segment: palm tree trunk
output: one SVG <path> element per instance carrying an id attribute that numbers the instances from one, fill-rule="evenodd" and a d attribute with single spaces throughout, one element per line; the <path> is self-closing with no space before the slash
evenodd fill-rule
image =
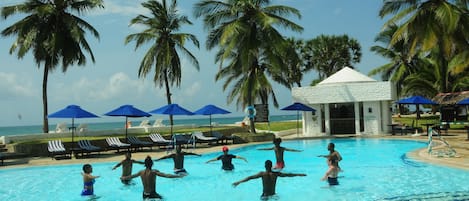
<path id="1" fill-rule="evenodd" d="M 248 106 L 253 106 L 253 93 L 252 95 L 253 89 L 253 81 L 255 78 L 255 68 L 253 71 L 252 69 L 249 76 L 248 87 Z M 252 119 L 250 115 L 250 132 L 254 134 L 256 133 L 255 125 L 253 117 Z"/>
<path id="2" fill-rule="evenodd" d="M 165 72 L 164 80 L 165 82 L 165 87 L 166 91 L 167 101 L 168 104 L 172 104 L 171 95 L 172 95 L 170 91 L 169 83 L 167 75 L 167 72 Z M 169 117 L 170 125 L 172 126 L 174 125 L 173 120 L 173 115 L 169 115 Z"/>
<path id="3" fill-rule="evenodd" d="M 48 111 L 47 92 L 47 88 L 48 76 L 48 72 L 49 68 L 47 66 L 47 61 L 46 64 L 44 66 L 44 71 L 42 88 L 43 110 L 43 131 L 44 133 L 48 133 L 49 132 L 48 117 Z"/>

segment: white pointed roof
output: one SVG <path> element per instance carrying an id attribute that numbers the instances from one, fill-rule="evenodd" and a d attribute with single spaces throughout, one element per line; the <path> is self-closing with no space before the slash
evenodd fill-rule
<path id="1" fill-rule="evenodd" d="M 344 68 L 332 75 L 317 84 L 319 85 L 330 84 L 345 83 L 349 83 L 368 82 L 377 82 L 377 80 L 371 78 L 352 69 L 348 67 L 344 67 Z"/>

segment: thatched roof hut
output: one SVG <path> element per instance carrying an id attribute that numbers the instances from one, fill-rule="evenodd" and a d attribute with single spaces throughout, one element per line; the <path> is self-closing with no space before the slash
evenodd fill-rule
<path id="1" fill-rule="evenodd" d="M 435 96 L 432 100 L 435 102 L 436 102 L 441 105 L 452 105 L 456 104 L 460 101 L 464 99 L 469 98 L 469 91 L 461 91 L 463 92 L 444 93 L 440 93 Z"/>

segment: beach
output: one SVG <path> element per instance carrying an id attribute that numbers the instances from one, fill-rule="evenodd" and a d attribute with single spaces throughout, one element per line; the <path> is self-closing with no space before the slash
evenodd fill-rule
<path id="1" fill-rule="evenodd" d="M 448 136 L 442 136 L 444 140 L 448 142 L 457 154 L 452 157 L 443 157 L 433 156 L 428 153 L 426 148 L 415 150 L 407 154 L 409 157 L 422 162 L 451 167 L 469 171 L 469 139 L 468 141 L 466 131 L 450 130 Z M 123 153 L 115 153 L 115 151 L 107 151 L 100 154 L 94 154 L 90 157 L 59 160 L 55 160 L 48 157 L 32 157 L 16 159 L 6 159 L 3 166 L 0 166 L 0 169 L 11 168 L 19 168 L 37 166 L 62 165 L 67 164 L 77 164 L 111 162 L 117 162 L 123 159 Z M 398 135 L 359 136 L 354 135 L 352 136 L 337 136 L 327 137 L 333 139 L 343 137 L 352 138 L 371 138 L 394 139 L 413 140 L 425 142 L 428 142 L 428 137 L 420 135 L 419 136 L 407 135 L 402 136 Z M 158 158 L 167 154 L 166 149 L 159 149 L 154 146 L 153 150 L 147 150 L 147 149 L 133 153 L 133 158 L 138 159 L 144 159 L 148 154 L 154 158 Z M 190 151 L 199 154 L 211 153 L 220 151 L 222 145 L 210 146 L 206 145 L 198 146 Z M 284 140 L 309 139 L 324 139 L 325 137 L 304 138 L 298 135 L 292 130 L 290 131 L 283 131 L 288 134 L 280 134 Z M 261 143 L 270 143 L 268 142 L 257 142 L 255 143 L 232 144 L 226 145 L 232 148 L 237 148 L 249 145 Z M 434 141 L 437 144 L 434 149 L 442 149 L 443 142 L 437 137 L 433 137 Z M 336 148 L 340 151 L 340 146 Z"/>

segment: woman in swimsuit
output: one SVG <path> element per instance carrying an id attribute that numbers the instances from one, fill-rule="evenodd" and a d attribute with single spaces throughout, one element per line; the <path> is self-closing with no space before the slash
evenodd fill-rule
<path id="1" fill-rule="evenodd" d="M 94 195 L 94 190 L 93 185 L 95 181 L 95 178 L 99 178 L 99 176 L 95 176 L 91 175 L 92 171 L 92 167 L 90 164 L 86 164 L 84 165 L 83 166 L 83 171 L 82 175 L 83 177 L 84 187 L 82 191 L 81 195 L 84 196 Z"/>

